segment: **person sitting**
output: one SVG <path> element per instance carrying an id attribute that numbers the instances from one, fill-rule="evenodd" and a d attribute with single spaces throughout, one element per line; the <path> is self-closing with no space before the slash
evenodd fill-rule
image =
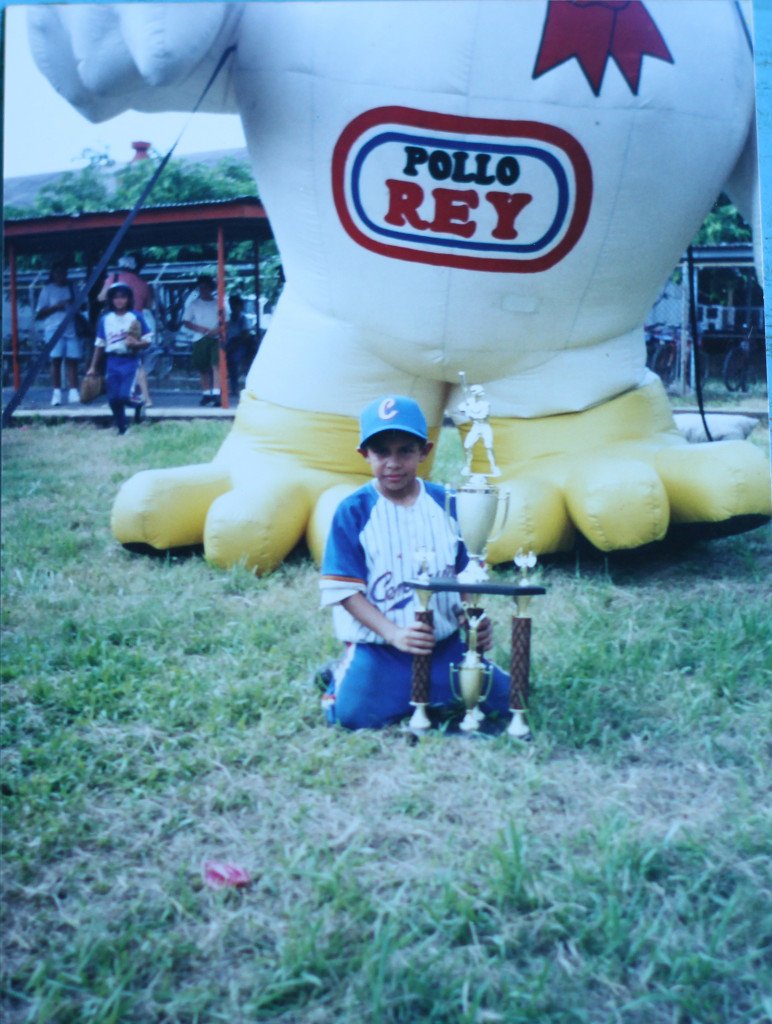
<path id="1" fill-rule="evenodd" d="M 413 399 L 395 394 L 376 400 L 361 413 L 359 451 L 373 471 L 373 479 L 341 502 L 335 512 L 323 558 L 320 583 L 322 607 L 332 606 L 335 633 L 348 647 L 334 670 L 323 703 L 328 721 L 349 729 L 380 728 L 400 720 L 410 713 L 413 656 L 431 654 L 431 705 L 445 707 L 457 704 L 450 683 L 450 665 L 461 661 L 465 649 L 460 633 L 459 594 L 440 591 L 432 597 L 433 626 L 415 620 L 416 592 L 406 583 L 420 571 L 415 559 L 419 549 L 430 562 L 431 574 L 453 577 L 465 567 L 469 557 L 445 513 L 445 488 L 418 478 L 417 471 L 432 449 L 423 412 Z M 484 712 L 508 713 L 509 676 L 493 664 L 491 691 L 480 706 Z M 487 616 L 478 625 L 477 650 L 489 650 L 492 645 L 492 626 Z"/>

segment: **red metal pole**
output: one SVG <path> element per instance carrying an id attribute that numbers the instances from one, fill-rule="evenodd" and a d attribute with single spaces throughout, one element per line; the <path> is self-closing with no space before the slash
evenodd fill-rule
<path id="1" fill-rule="evenodd" d="M 225 311 L 225 262 L 224 229 L 220 223 L 217 234 L 218 264 L 217 282 L 218 292 L 218 305 L 220 332 L 220 340 L 219 361 L 221 396 L 221 408 L 229 409 L 229 400 L 227 366 L 225 351 L 226 328 Z"/>
<path id="2" fill-rule="evenodd" d="M 15 250 L 13 244 L 9 244 L 8 249 L 10 277 L 11 332 L 12 344 L 12 359 L 14 390 L 18 391 L 20 384 L 19 349 L 18 326 L 17 285 Z"/>

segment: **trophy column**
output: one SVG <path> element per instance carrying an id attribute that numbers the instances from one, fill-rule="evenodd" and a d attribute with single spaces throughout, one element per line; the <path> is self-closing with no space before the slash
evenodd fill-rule
<path id="1" fill-rule="evenodd" d="M 430 721 L 426 712 L 426 708 L 430 701 L 430 684 L 432 655 L 414 655 L 412 667 L 411 704 L 415 709 L 409 723 L 409 728 L 414 731 L 423 731 L 430 728 Z M 416 620 L 433 626 L 433 612 L 427 608 L 415 611 Z"/>
<path id="2" fill-rule="evenodd" d="M 410 731 L 421 734 L 432 726 L 425 709 L 430 702 L 431 670 L 432 654 L 413 656 L 410 705 L 415 708 L 408 725 Z M 415 620 L 433 627 L 433 613 L 428 607 L 432 592 L 418 585 L 414 591 L 420 607 L 415 610 Z M 419 581 L 426 582 L 430 579 L 428 567 L 429 552 L 422 549 L 416 552 L 416 560 L 419 567 Z"/>
<path id="3" fill-rule="evenodd" d="M 515 595 L 515 607 L 512 620 L 509 705 L 512 713 L 512 718 L 507 731 L 510 736 L 520 739 L 531 739 L 531 732 L 525 718 L 530 696 L 530 673 L 531 619 L 528 611 L 532 594 L 522 592 Z M 525 553 L 520 549 L 513 560 L 521 575 L 521 584 L 524 589 L 530 585 L 526 574 L 536 566 L 536 556 L 531 552 Z"/>
<path id="4" fill-rule="evenodd" d="M 507 731 L 510 736 L 521 739 L 530 738 L 530 730 L 525 720 L 524 716 L 528 706 L 529 694 L 531 623 L 531 616 L 521 615 L 518 608 L 513 614 L 512 623 L 509 705 L 512 713 L 512 719 Z"/>

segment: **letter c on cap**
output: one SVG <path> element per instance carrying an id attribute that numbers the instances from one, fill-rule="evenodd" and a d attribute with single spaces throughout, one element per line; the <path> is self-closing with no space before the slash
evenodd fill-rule
<path id="1" fill-rule="evenodd" d="M 390 420 L 397 416 L 396 401 L 394 398 L 386 398 L 381 403 L 378 409 L 378 415 L 379 419 L 386 421 Z"/>

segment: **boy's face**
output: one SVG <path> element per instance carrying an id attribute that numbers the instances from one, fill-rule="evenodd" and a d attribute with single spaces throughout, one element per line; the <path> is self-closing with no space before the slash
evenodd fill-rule
<path id="1" fill-rule="evenodd" d="M 128 295 L 125 291 L 119 290 L 112 295 L 112 301 L 113 309 L 118 313 L 125 311 L 128 305 Z"/>
<path id="2" fill-rule="evenodd" d="M 379 433 L 368 439 L 366 445 L 358 450 L 370 465 L 377 485 L 382 494 L 396 501 L 413 496 L 415 489 L 416 474 L 419 464 L 425 461 L 433 446 L 431 442 L 423 442 L 415 436 L 406 432 L 395 430 L 388 430 Z"/>

